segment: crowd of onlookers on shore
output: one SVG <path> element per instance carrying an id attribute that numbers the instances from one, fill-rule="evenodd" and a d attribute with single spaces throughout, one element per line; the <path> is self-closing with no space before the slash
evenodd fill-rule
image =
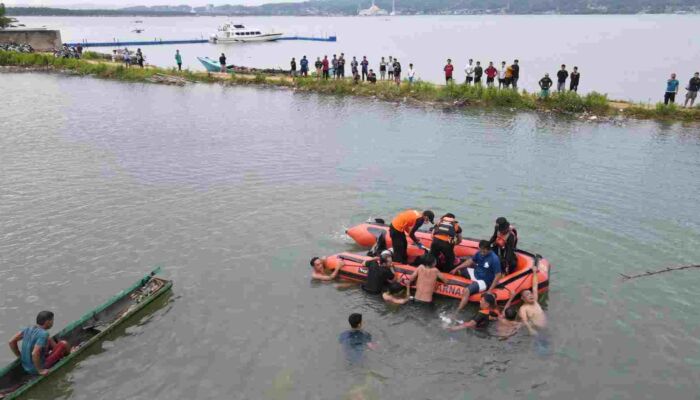
<path id="1" fill-rule="evenodd" d="M 511 88 L 517 91 L 520 75 L 520 69 L 519 60 L 515 59 L 511 65 L 502 60 L 499 69 L 491 62 L 484 68 L 480 62 L 469 59 L 464 69 L 465 76 L 464 85 L 480 85 L 484 84 L 488 87 L 497 87 L 501 89 Z M 379 77 L 369 65 L 369 61 L 365 55 L 359 61 L 354 55 L 350 63 L 350 75 L 355 83 L 367 81 L 371 83 L 385 80 L 392 81 L 400 85 L 404 70 L 398 59 L 392 56 L 382 57 L 379 63 Z M 317 79 L 342 79 L 346 77 L 346 59 L 343 52 L 340 56 L 334 55 L 330 59 L 326 56 L 317 58 L 313 65 Z M 575 66 L 570 74 L 563 64 L 557 74 L 557 92 L 566 91 L 566 83 L 569 79 L 569 91 L 577 92 L 580 80 L 580 73 Z M 297 64 L 296 58 L 292 58 L 290 62 L 290 72 L 293 77 L 300 76 L 308 76 L 311 68 L 310 60 L 304 55 Z M 446 85 L 455 84 L 455 67 L 450 58 L 443 68 Z M 549 90 L 554 85 L 548 73 L 539 82 L 541 96 L 545 98 L 549 96 Z M 416 71 L 413 64 L 409 64 L 405 74 L 406 80 L 410 86 L 416 79 Z"/>

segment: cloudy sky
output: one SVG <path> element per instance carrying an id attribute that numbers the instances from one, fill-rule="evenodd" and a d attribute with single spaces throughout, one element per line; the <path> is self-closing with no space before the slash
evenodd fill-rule
<path id="1" fill-rule="evenodd" d="M 117 8 L 138 5 L 174 5 L 185 4 L 193 6 L 200 6 L 208 4 L 213 4 L 217 5 L 224 4 L 232 4 L 257 5 L 265 3 L 299 1 L 297 0 L 0 0 L 0 2 L 4 2 L 6 6 L 34 6 L 55 7 L 78 8 Z"/>

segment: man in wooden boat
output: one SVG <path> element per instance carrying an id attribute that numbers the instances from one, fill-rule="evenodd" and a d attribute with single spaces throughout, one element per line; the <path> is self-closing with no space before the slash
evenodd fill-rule
<path id="1" fill-rule="evenodd" d="M 420 211 L 409 209 L 398 214 L 392 221 L 390 228 L 390 236 L 392 240 L 392 245 L 394 252 L 394 261 L 403 264 L 407 264 L 407 249 L 408 243 L 406 237 L 407 234 L 415 244 L 420 248 L 425 249 L 419 240 L 415 236 L 416 231 L 425 223 L 429 222 L 433 225 L 434 217 L 434 213 L 430 210 L 426 210 L 421 213 Z"/>
<path id="2" fill-rule="evenodd" d="M 335 269 L 329 276 L 325 271 L 325 265 L 326 261 L 325 258 L 314 257 L 310 260 L 310 264 L 313 269 L 311 277 L 314 280 L 325 282 L 334 281 L 344 265 L 344 261 L 340 259 Z"/>
<path id="3" fill-rule="evenodd" d="M 457 314 L 460 311 L 467 305 L 469 298 L 472 294 L 483 292 L 491 292 L 498 283 L 502 275 L 500 261 L 497 255 L 492 251 L 489 241 L 482 239 L 479 243 L 479 251 L 472 257 L 453 269 L 450 273 L 457 274 L 462 270 L 466 269 L 471 282 L 464 290 L 464 294 L 456 311 Z"/>
<path id="4" fill-rule="evenodd" d="M 50 311 L 41 311 L 36 318 L 36 325 L 32 327 L 27 327 L 10 339 L 9 345 L 13 353 L 21 359 L 21 364 L 26 372 L 33 375 L 47 375 L 51 367 L 64 357 L 70 353 L 72 347 L 65 341 L 56 342 L 50 336 L 48 331 L 53 327 L 54 321 L 54 314 Z M 22 340 L 21 351 L 18 344 Z"/>

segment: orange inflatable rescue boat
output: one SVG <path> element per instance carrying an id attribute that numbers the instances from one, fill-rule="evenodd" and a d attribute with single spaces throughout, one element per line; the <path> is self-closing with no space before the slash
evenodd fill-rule
<path id="1" fill-rule="evenodd" d="M 538 273 L 538 293 L 544 293 L 548 291 L 551 266 L 548 261 L 540 256 L 516 249 L 517 266 L 514 272 L 501 278 L 494 291 L 498 302 L 504 302 L 508 300 L 511 292 L 515 292 L 515 302 L 519 301 L 520 293 L 527 289 L 532 289 L 532 267 L 536 262 Z M 371 259 L 371 257 L 352 253 L 341 253 L 336 255 L 328 257 L 326 264 L 327 268 L 334 269 L 339 260 L 343 260 L 345 264 L 340 272 L 341 277 L 345 279 L 364 283 L 367 273 L 367 268 L 362 265 L 364 261 Z M 376 222 L 368 222 L 357 225 L 347 230 L 347 234 L 363 247 L 372 247 L 380 235 L 384 237 L 387 247 L 391 247 L 391 239 L 388 233 L 389 226 L 380 221 Z M 449 277 L 447 285 L 438 281 L 435 294 L 448 297 L 461 299 L 465 289 L 471 281 L 467 278 L 455 275 L 445 274 Z M 472 257 L 478 250 L 478 240 L 465 238 L 461 243 L 455 246 L 455 255 L 460 258 Z M 416 267 L 394 263 L 395 268 L 398 279 L 403 279 L 403 276 L 412 274 Z M 408 254 L 410 263 L 417 257 L 423 255 L 423 251 L 409 241 Z M 430 248 L 432 238 L 430 233 L 418 231 L 416 236 L 426 248 Z M 478 302 L 481 297 L 480 293 L 470 296 L 469 302 Z"/>

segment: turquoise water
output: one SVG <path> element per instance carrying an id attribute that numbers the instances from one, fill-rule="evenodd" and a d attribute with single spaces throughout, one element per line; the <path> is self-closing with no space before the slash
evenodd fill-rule
<path id="1" fill-rule="evenodd" d="M 0 321 L 0 337 L 9 337 L 44 308 L 55 310 L 58 328 L 127 286 L 158 262 L 176 283 L 172 297 L 66 372 L 32 392 L 28 398 L 154 398 L 329 399 L 361 395 L 366 398 L 459 399 L 503 398 L 650 399 L 697 398 L 700 358 L 695 294 L 699 271 L 693 269 L 624 282 L 618 275 L 699 262 L 700 135 L 696 127 L 645 122 L 587 123 L 541 114 L 480 111 L 449 112 L 363 99 L 298 94 L 285 90 L 192 85 L 181 88 L 33 74 L 4 74 L 0 76 L 0 93 L 5 93 L 0 113 Z M 469 237 L 487 237 L 495 217 L 505 215 L 519 227 L 521 248 L 542 254 L 554 264 L 547 309 L 552 327 L 551 344 L 542 352 L 524 332 L 505 342 L 469 335 L 448 335 L 441 330 L 438 316 L 409 308 L 393 309 L 356 289 L 309 283 L 309 257 L 359 249 L 344 235 L 345 228 L 371 217 L 388 217 L 407 206 L 456 213 Z M 350 312 L 360 312 L 380 347 L 360 365 L 347 365 L 336 342 Z M 440 302 L 438 312 L 452 310 L 454 302 Z M 8 349 L 0 353 L 1 364 L 13 360 Z"/>

